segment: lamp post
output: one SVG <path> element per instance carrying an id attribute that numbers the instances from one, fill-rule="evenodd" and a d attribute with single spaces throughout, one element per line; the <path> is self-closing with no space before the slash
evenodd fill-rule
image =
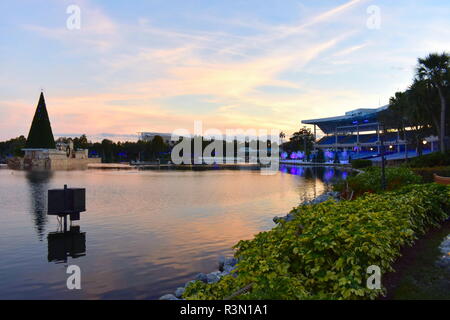
<path id="1" fill-rule="evenodd" d="M 381 186 L 382 190 L 386 190 L 386 185 L 385 166 L 385 142 L 384 140 L 385 128 L 383 123 L 381 126 L 382 131 L 380 136 L 381 148 Z"/>

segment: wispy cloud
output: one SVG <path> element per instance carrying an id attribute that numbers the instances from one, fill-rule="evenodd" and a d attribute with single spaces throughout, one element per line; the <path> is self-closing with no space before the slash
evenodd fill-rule
<path id="1" fill-rule="evenodd" d="M 439 36 L 425 36 L 432 33 L 443 35 L 447 21 L 434 22 L 435 30 L 422 25 L 421 41 L 417 41 L 414 34 L 398 37 L 399 28 L 395 23 L 395 10 L 384 10 L 382 30 L 370 33 L 365 26 L 366 8 L 370 0 L 339 1 L 339 5 L 322 7 L 313 3 L 302 3 L 300 9 L 315 13 L 287 21 L 271 20 L 271 14 L 258 16 L 252 12 L 241 12 L 237 15 L 211 15 L 194 11 L 186 13 L 192 19 L 192 24 L 184 24 L 173 21 L 161 23 L 152 12 L 123 13 L 112 3 L 105 3 L 103 7 L 89 0 L 78 2 L 82 9 L 82 29 L 71 33 L 63 25 L 20 21 L 21 29 L 41 40 L 41 45 L 51 47 L 60 59 L 58 62 L 38 60 L 45 68 L 18 73 L 18 80 L 29 78 L 27 86 L 43 86 L 48 89 L 47 102 L 55 132 L 71 132 L 129 134 L 139 131 L 169 131 L 181 127 L 190 128 L 194 120 L 203 120 L 206 125 L 222 129 L 228 127 L 276 127 L 292 133 L 299 125 L 301 119 L 341 113 L 352 107 L 370 107 L 373 102 L 377 104 L 382 94 L 406 82 L 410 76 L 399 72 L 398 67 L 405 68 L 416 59 L 407 56 L 412 45 L 444 47 L 439 45 Z M 13 106 L 20 106 L 21 115 L 31 119 L 37 97 L 33 96 L 22 98 L 18 96 L 14 99 L 0 97 L 0 108 L 9 114 L 1 123 L 0 136 L 9 136 L 24 132 L 28 124 L 19 126 L 11 116 Z M 63 65 L 69 65 L 69 73 L 56 73 Z M 36 59 L 31 53 L 22 57 L 31 63 Z M 14 64 L 4 63 L 12 75 Z M 405 42 L 401 48 L 396 47 L 400 39 Z M 177 108 L 170 104 L 177 97 Z"/>

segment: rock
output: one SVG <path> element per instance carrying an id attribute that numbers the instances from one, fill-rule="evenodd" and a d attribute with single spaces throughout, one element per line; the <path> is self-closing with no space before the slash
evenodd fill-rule
<path id="1" fill-rule="evenodd" d="M 284 220 L 287 222 L 292 221 L 294 219 L 294 215 L 290 213 L 290 214 L 287 215 Z"/>
<path id="2" fill-rule="evenodd" d="M 450 268 L 450 235 L 440 244 L 439 248 L 442 254 L 440 258 L 437 262 L 438 265 L 444 268 Z"/>
<path id="3" fill-rule="evenodd" d="M 175 297 L 178 298 L 182 298 L 183 293 L 185 292 L 185 288 L 181 287 L 180 287 L 176 289 L 175 293 Z"/>
<path id="4" fill-rule="evenodd" d="M 225 265 L 224 268 L 224 273 L 225 271 L 228 275 L 229 274 L 234 270 L 237 268 L 234 266 L 229 265 Z"/>
<path id="5" fill-rule="evenodd" d="M 211 273 L 207 275 L 207 283 L 209 284 L 218 282 L 220 279 L 218 275 L 214 273 Z"/>
<path id="6" fill-rule="evenodd" d="M 162 296 L 158 299 L 161 300 L 179 300 L 175 295 L 171 294 L 167 294 Z"/>
<path id="7" fill-rule="evenodd" d="M 233 257 L 227 257 L 226 259 L 225 257 L 224 268 L 228 265 L 233 267 L 234 266 L 237 264 L 237 259 Z"/>
<path id="8" fill-rule="evenodd" d="M 327 192 L 309 201 L 305 201 L 301 204 L 304 205 L 311 205 L 318 204 L 322 203 L 331 199 L 338 201 L 340 201 L 340 193 L 338 192 Z"/>
<path id="9" fill-rule="evenodd" d="M 295 216 L 295 215 L 291 213 L 289 214 L 284 217 L 278 218 L 280 217 L 276 217 L 272 220 L 277 224 L 283 222 L 281 221 L 285 221 L 288 222 L 293 220 Z"/>
<path id="10" fill-rule="evenodd" d="M 220 277 L 221 273 L 221 271 L 216 271 L 211 273 L 211 274 L 215 275 Z"/>
<path id="11" fill-rule="evenodd" d="M 220 256 L 219 259 L 219 270 L 222 271 L 223 271 L 223 269 L 225 262 L 225 256 Z"/>
<path id="12" fill-rule="evenodd" d="M 195 280 L 190 280 L 192 281 L 188 281 L 185 285 L 185 288 L 187 288 L 191 283 L 195 283 L 197 281 Z"/>
<path id="13" fill-rule="evenodd" d="M 203 273 L 200 273 L 196 275 L 195 280 L 205 282 L 203 283 L 207 283 L 207 275 Z"/>
<path id="14" fill-rule="evenodd" d="M 222 271 L 224 272 L 221 272 L 220 277 L 224 277 L 230 274 L 230 273 L 226 271 Z"/>

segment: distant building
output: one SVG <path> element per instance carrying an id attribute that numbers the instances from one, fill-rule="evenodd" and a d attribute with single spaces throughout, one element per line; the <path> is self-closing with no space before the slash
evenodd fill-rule
<path id="1" fill-rule="evenodd" d="M 65 170 L 70 169 L 81 169 L 87 166 L 88 163 L 97 163 L 102 160 L 98 158 L 88 158 L 88 150 L 75 150 L 71 140 L 67 143 L 55 143 L 43 93 L 41 93 L 39 100 L 24 149 L 24 157 L 12 159 L 8 162 L 9 167 L 16 169 L 61 169 Z"/>
<path id="2" fill-rule="evenodd" d="M 315 138 L 315 148 L 339 153 L 344 152 L 353 159 L 364 158 L 379 158 L 381 152 L 382 142 L 382 125 L 379 120 L 381 115 L 390 106 L 383 106 L 383 107 L 371 109 L 358 109 L 347 112 L 343 116 L 339 116 L 308 120 L 303 120 L 301 124 L 313 125 L 313 130 Z M 385 127 L 389 130 L 383 137 L 389 159 L 401 158 L 405 156 L 417 156 L 417 151 L 409 145 L 407 140 L 411 141 L 411 131 L 406 131 L 403 137 L 397 128 Z M 424 153 L 437 151 L 437 137 L 429 137 L 423 141 L 424 145 Z M 317 140 L 317 129 L 320 129 L 325 135 Z"/>
<path id="3" fill-rule="evenodd" d="M 147 132 L 140 132 L 138 133 L 139 137 L 139 141 L 140 140 L 147 142 L 152 141 L 156 136 L 160 136 L 166 144 L 172 146 L 176 142 L 171 140 L 172 136 L 172 134 L 168 133 Z"/>

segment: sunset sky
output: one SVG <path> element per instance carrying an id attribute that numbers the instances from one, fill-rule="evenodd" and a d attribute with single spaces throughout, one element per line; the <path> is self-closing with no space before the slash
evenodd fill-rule
<path id="1" fill-rule="evenodd" d="M 205 0 L 61 1 L 61 0 L 0 1 L 0 40 L 0 141 L 27 134 L 42 88 L 46 97 L 47 106 L 55 135 L 77 135 L 85 133 L 92 139 L 133 135 L 140 131 L 171 132 L 179 127 L 192 130 L 194 120 L 202 120 L 205 128 L 231 129 L 244 128 L 275 128 L 290 133 L 299 128 L 300 120 L 339 115 L 352 109 L 378 107 L 386 104 L 395 91 L 404 90 L 411 82 L 417 58 L 432 52 L 450 51 L 450 3 L 445 0 L 334 0 L 270 0 Z M 69 30 L 66 26 L 67 6 L 77 4 L 81 10 L 81 29 Z M 367 9 L 375 4 L 381 11 L 380 28 L 369 28 L 366 23 L 371 16 Z"/>

